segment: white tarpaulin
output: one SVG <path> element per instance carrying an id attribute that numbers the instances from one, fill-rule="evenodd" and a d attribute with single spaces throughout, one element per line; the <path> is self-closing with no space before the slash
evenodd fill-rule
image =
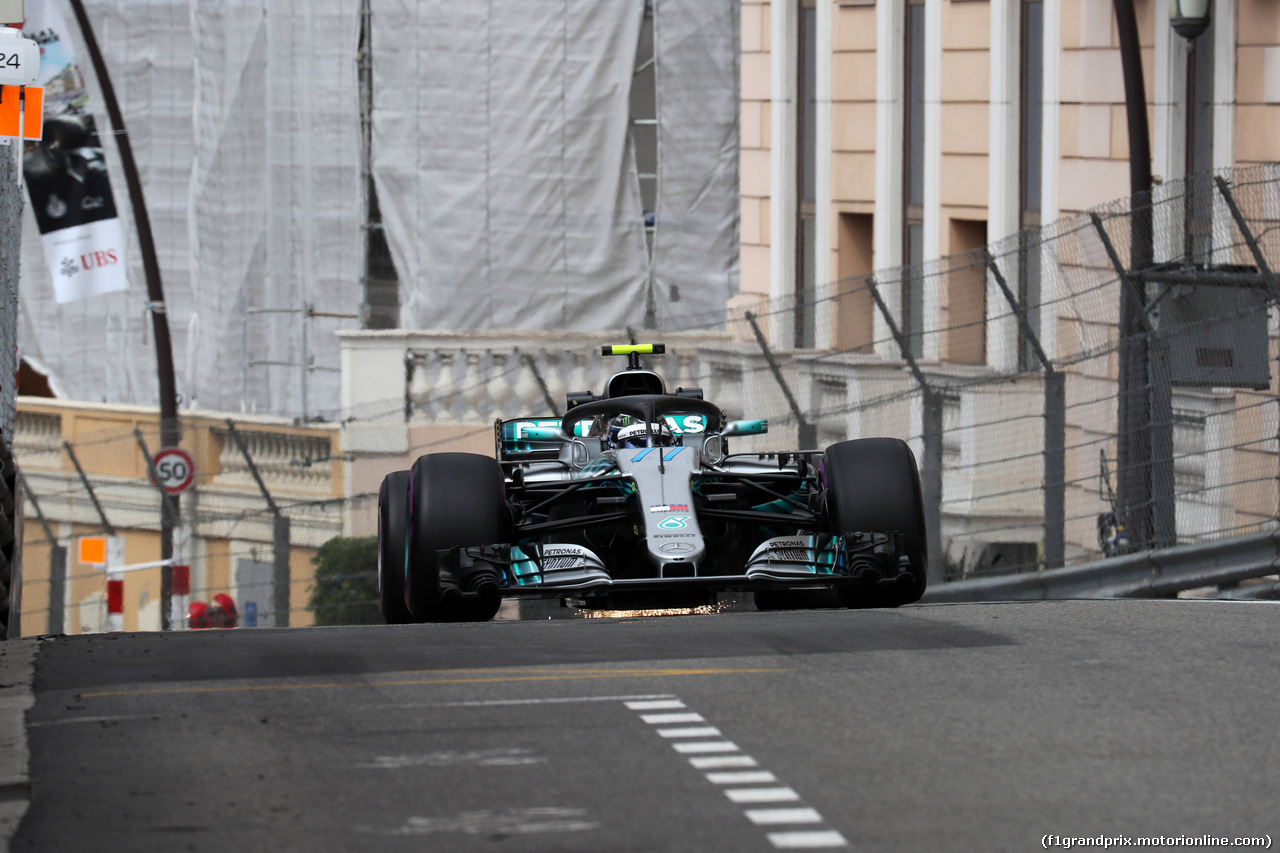
<path id="1" fill-rule="evenodd" d="M 629 141 L 628 96 L 644 4 L 627 0 L 500 0 L 485 4 L 435 0 L 375 0 L 373 169 L 388 237 L 402 285 L 402 325 L 413 328 L 607 329 L 640 319 L 648 267 L 640 200 Z M 403 31 L 419 34 L 412 44 L 400 44 Z"/>
<path id="2" fill-rule="evenodd" d="M 357 314 L 361 303 L 362 207 L 356 54 L 359 23 L 359 0 L 328 0 L 300 5 L 279 0 L 102 0 L 86 3 L 115 86 L 140 171 L 157 247 L 182 405 L 229 411 L 249 410 L 295 416 L 306 413 L 335 415 L 338 403 L 338 349 L 334 329 L 359 327 L 357 320 L 305 319 L 302 312 Z M 117 192 L 129 266 L 130 291 L 56 306 L 30 214 L 24 236 L 20 344 L 23 357 L 48 374 L 57 394 L 75 399 L 155 404 L 158 392 L 144 277 L 127 196 Z M 71 27 L 94 103 L 103 103 L 78 32 Z M 115 185 L 124 186 L 115 146 L 107 141 L 106 152 Z M 27 0 L 30 6 L 65 0 Z M 303 368 L 304 343 L 311 370 Z"/>
<path id="3" fill-rule="evenodd" d="M 739 99 L 739 4 L 688 0 L 657 0 L 655 10 L 655 46 L 658 96 L 658 195 L 654 253 L 654 278 L 658 328 L 675 330 L 722 321 L 727 300 L 738 293 L 739 247 Z"/>
<path id="4" fill-rule="evenodd" d="M 639 0 L 496 0 L 488 4 L 459 4 L 450 0 L 376 0 L 374 170 L 387 234 L 402 284 L 402 325 L 413 328 L 604 329 L 643 324 L 651 277 L 659 330 L 716 322 L 737 285 L 738 152 L 737 147 L 737 4 L 690 0 L 656 0 L 655 43 L 658 73 L 659 183 L 653 268 L 645 245 L 642 206 L 628 125 L 630 89 L 644 4 Z M 403 30 L 420 33 L 414 46 L 398 41 Z"/>
<path id="5" fill-rule="evenodd" d="M 654 264 L 650 265 L 629 128 L 628 100 L 643 9 L 643 0 L 372 0 L 374 88 L 371 169 L 401 286 L 402 325 L 412 328 L 600 329 L 642 324 L 651 280 L 660 328 L 680 327 L 679 314 L 716 322 L 737 282 L 737 0 L 657 0 L 661 184 Z M 363 299 L 364 198 L 358 70 L 359 0 L 87 0 L 139 162 L 161 268 L 183 406 L 313 416 L 338 414 L 338 348 L 334 331 L 359 328 L 359 320 L 315 316 L 359 313 Z M 157 385 L 142 269 L 117 155 L 104 114 L 100 124 L 122 224 L 131 289 L 60 306 L 55 305 L 32 217 L 24 229 L 20 346 L 62 397 L 154 405 Z M 71 29 L 92 98 L 103 103 L 78 33 Z"/>

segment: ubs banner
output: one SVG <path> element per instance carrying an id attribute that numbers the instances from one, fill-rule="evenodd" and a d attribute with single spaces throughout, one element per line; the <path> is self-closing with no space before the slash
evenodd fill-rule
<path id="1" fill-rule="evenodd" d="M 39 44 L 41 51 L 39 84 L 45 88 L 43 139 L 25 143 L 23 169 L 58 304 L 128 288 L 121 227 L 110 188 L 105 157 L 89 105 L 89 96 L 76 60 L 66 23 L 54 0 L 27 0 L 24 33 Z"/>

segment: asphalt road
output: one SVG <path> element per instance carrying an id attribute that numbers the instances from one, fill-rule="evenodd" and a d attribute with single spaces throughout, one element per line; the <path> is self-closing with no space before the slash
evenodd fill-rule
<path id="1" fill-rule="evenodd" d="M 682 617 L 67 637 L 42 641 L 36 660 L 36 704 L 28 713 L 32 803 L 11 845 L 16 851 L 740 851 L 790 849 L 1013 851 L 1041 849 L 1043 836 L 1276 836 L 1280 827 L 1280 739 L 1275 735 L 1280 684 L 1280 610 L 1264 603 L 1128 601 L 924 606 L 891 611 L 741 612 Z"/>

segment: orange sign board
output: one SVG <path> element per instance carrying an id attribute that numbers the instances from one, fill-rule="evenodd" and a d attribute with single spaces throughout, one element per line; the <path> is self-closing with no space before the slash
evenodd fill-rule
<path id="1" fill-rule="evenodd" d="M 103 566 L 107 563 L 107 537 L 87 537 L 79 537 L 79 562 L 83 564 Z"/>
<path id="2" fill-rule="evenodd" d="M 0 87 L 0 137 L 18 137 L 39 140 L 42 136 L 43 88 L 36 87 L 6 86 Z M 25 123 L 20 122 L 20 113 L 25 116 Z"/>

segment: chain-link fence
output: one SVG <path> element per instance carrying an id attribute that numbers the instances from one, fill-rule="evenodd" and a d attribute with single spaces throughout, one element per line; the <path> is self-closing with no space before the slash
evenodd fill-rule
<path id="1" fill-rule="evenodd" d="M 1280 314 L 1280 286 L 1271 269 L 1280 257 L 1280 166 L 1259 166 L 1163 184 L 1144 205 L 1117 202 L 967 253 L 833 282 L 802 300 L 761 300 L 746 313 L 737 299 L 726 331 L 723 317 L 686 317 L 680 331 L 640 329 L 599 333 L 377 332 L 358 339 L 352 386 L 366 395 L 352 400 L 342 425 L 245 422 L 236 427 L 213 417 L 183 417 L 183 443 L 199 462 L 196 483 L 181 498 L 181 559 L 191 566 L 191 601 L 234 591 L 239 608 L 257 602 L 259 624 L 307 624 L 311 558 L 323 543 L 342 533 L 372 533 L 380 476 L 428 451 L 490 449 L 493 418 L 559 414 L 567 391 L 598 389 L 620 364 L 599 355 L 599 345 L 633 338 L 666 342 L 667 355 L 646 360 L 673 388 L 698 386 L 731 417 L 766 417 L 770 435 L 735 439 L 735 451 L 786 450 L 869 436 L 898 436 L 910 442 L 919 458 L 929 520 L 932 581 L 1029 571 L 1148 548 L 1213 540 L 1275 527 L 1280 507 Z M 41 569 L 59 558 L 51 545 L 73 548 L 77 537 L 117 527 L 128 532 L 127 555 L 158 553 L 159 492 L 148 481 L 143 447 L 159 449 L 158 429 L 143 416 L 56 412 L 27 405 L 17 424 L 17 450 L 30 493 L 24 613 L 37 633 L 61 606 L 67 631 L 99 630 L 106 610 L 106 574 L 68 553 L 62 573 Z M 151 570 L 126 573 L 125 595 L 137 626 L 150 625 L 159 604 Z M 818 347 L 800 350 L 779 346 L 798 329 L 810 330 Z M 287 601 L 273 598 L 287 576 Z"/>
<path id="2" fill-rule="evenodd" d="M 920 460 L 937 580 L 1025 571 L 1149 548 L 1205 541 L 1274 527 L 1280 507 L 1279 398 L 1276 372 L 1280 249 L 1280 166 L 1268 164 L 1158 185 L 1150 199 L 1133 205 L 1126 199 L 966 253 L 831 283 L 806 303 L 817 329 L 829 323 L 836 347 L 784 354 L 781 383 L 761 364 L 739 370 L 729 406 L 745 402 L 751 414 L 815 429 L 819 447 L 844 438 L 894 434 L 911 442 Z M 756 325 L 786 331 L 795 323 L 796 300 L 762 306 Z M 794 408 L 769 387 L 794 384 Z M 761 446 L 780 448 L 797 433 L 788 433 Z"/>
<path id="3" fill-rule="evenodd" d="M 184 457 L 156 457 L 161 447 L 157 421 L 127 408 L 25 404 L 17 419 L 16 450 L 25 490 L 23 621 L 26 633 L 86 633 L 109 629 L 110 580 L 123 580 L 122 622 L 126 631 L 159 629 L 162 601 L 160 554 L 161 501 L 170 500 L 176 509 L 174 564 L 173 591 L 180 604 L 173 623 L 184 623 L 189 604 L 213 606 L 219 594 L 229 595 L 237 610 L 239 625 L 264 627 L 311 624 L 310 598 L 316 553 L 323 544 L 346 532 L 346 520 L 359 504 L 376 501 L 377 494 L 346 494 L 337 426 L 308 427 L 260 420 L 243 422 L 204 417 L 182 418 L 182 447 L 195 465 L 191 484 L 175 498 L 165 498 L 151 475 L 171 485 L 181 484 L 187 474 Z M 80 550 L 83 539 L 119 540 L 120 552 Z"/>
<path id="4" fill-rule="evenodd" d="M 0 637 L 17 636 L 21 630 L 20 611 L 21 603 L 21 551 L 17 540 L 20 530 L 16 476 L 11 454 L 17 383 L 17 329 L 19 266 L 22 219 L 22 198 L 17 157 L 19 146 L 6 139 L 0 149 Z"/>

